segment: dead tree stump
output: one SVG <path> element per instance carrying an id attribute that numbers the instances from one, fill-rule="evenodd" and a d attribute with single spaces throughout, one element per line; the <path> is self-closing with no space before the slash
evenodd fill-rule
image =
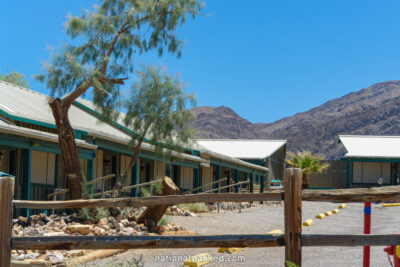
<path id="1" fill-rule="evenodd" d="M 138 219 L 137 221 L 139 224 L 142 223 L 147 227 L 150 229 L 154 228 L 158 223 L 161 219 L 162 217 L 165 213 L 169 205 L 157 205 L 155 206 L 151 206 L 146 209 Z M 165 176 L 162 182 L 163 187 L 162 194 L 160 194 L 164 196 L 169 195 L 176 195 L 179 193 L 179 189 L 174 183 L 172 179 L 166 176 Z"/>

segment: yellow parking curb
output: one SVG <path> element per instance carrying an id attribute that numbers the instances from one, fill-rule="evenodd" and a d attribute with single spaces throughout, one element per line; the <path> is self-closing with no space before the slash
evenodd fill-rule
<path id="1" fill-rule="evenodd" d="M 184 262 L 183 266 L 196 267 L 198 267 L 206 264 L 210 262 L 212 262 L 213 258 L 212 257 L 209 253 L 201 253 L 203 254 L 198 254 L 194 256 L 192 256 L 187 260 Z"/>
<path id="2" fill-rule="evenodd" d="M 387 203 L 383 204 L 383 207 L 389 207 L 400 206 L 400 203 Z"/>
<path id="3" fill-rule="evenodd" d="M 280 235 L 284 233 L 279 229 L 277 229 L 275 230 L 269 231 L 268 234 L 276 235 Z"/>
<path id="4" fill-rule="evenodd" d="M 313 224 L 313 220 L 311 219 L 307 219 L 307 220 L 303 222 L 302 226 L 311 226 Z"/>
<path id="5" fill-rule="evenodd" d="M 339 209 L 335 209 L 333 210 L 332 211 L 333 214 L 338 214 L 339 213 Z"/>
<path id="6" fill-rule="evenodd" d="M 325 214 L 323 213 L 321 213 L 317 215 L 316 218 L 319 219 L 323 219 L 325 216 Z"/>
<path id="7" fill-rule="evenodd" d="M 324 213 L 325 216 L 329 216 L 332 215 L 332 211 L 328 211 Z"/>
<path id="8" fill-rule="evenodd" d="M 218 253 L 223 253 L 227 252 L 231 254 L 242 251 L 245 248 L 219 248 L 218 251 Z"/>
<path id="9" fill-rule="evenodd" d="M 344 209 L 346 206 L 346 204 L 344 203 L 339 205 L 339 209 Z"/>

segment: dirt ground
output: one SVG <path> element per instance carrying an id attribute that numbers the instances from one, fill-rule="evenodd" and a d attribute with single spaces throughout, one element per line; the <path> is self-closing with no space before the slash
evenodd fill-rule
<path id="1" fill-rule="evenodd" d="M 189 230 L 195 230 L 201 235 L 228 234 L 265 234 L 269 231 L 277 229 L 284 230 L 283 213 L 283 206 L 273 206 L 262 205 L 249 209 L 243 209 L 241 214 L 236 211 L 200 214 L 196 217 L 170 216 L 170 222 L 183 225 Z M 217 253 L 217 248 L 205 248 L 203 249 L 168 249 L 146 250 L 130 250 L 115 257 L 117 261 L 122 262 L 130 258 L 142 255 L 146 266 L 183 266 L 183 262 L 158 262 L 167 256 L 180 256 L 195 255 L 201 253 L 209 253 L 213 256 L 217 256 L 219 260 L 204 266 L 283 266 L 284 258 L 284 248 L 246 248 L 241 252 L 233 254 L 223 254 Z M 314 219 L 314 224 L 309 227 L 304 227 L 303 233 L 318 234 L 363 234 L 363 204 L 349 204 L 337 214 L 319 220 L 314 217 L 319 213 L 332 210 L 338 207 L 339 203 L 303 202 L 303 221 L 310 218 Z M 362 266 L 362 247 L 303 247 L 303 266 Z M 382 208 L 382 204 L 372 204 L 372 234 L 391 234 L 400 232 L 400 207 Z M 390 266 L 387 256 L 383 251 L 383 247 L 371 247 L 371 266 Z M 101 262 L 95 266 L 102 266 Z"/>

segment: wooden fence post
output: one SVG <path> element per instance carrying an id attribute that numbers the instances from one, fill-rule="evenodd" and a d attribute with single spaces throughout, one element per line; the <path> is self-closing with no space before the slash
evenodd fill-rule
<path id="1" fill-rule="evenodd" d="M 1 214 L 0 227 L 0 266 L 11 266 L 11 244 L 12 226 L 13 208 L 12 203 L 14 192 L 14 178 L 10 177 L 0 177 L 0 210 Z"/>
<path id="2" fill-rule="evenodd" d="M 295 263 L 296 265 L 301 266 L 301 238 L 302 210 L 302 179 L 301 170 L 297 168 L 290 168 L 285 170 L 285 178 L 284 209 L 285 231 L 285 261 L 288 261 Z"/>

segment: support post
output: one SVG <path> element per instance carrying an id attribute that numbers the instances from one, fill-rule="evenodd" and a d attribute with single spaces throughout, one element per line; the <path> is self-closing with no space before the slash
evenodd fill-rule
<path id="1" fill-rule="evenodd" d="M 350 188 L 351 186 L 351 176 L 352 170 L 351 165 L 352 167 L 352 163 L 349 159 L 347 160 L 346 161 L 346 188 Z"/>
<path id="2" fill-rule="evenodd" d="M 284 206 L 285 237 L 285 261 L 292 262 L 298 266 L 301 266 L 301 242 L 302 208 L 302 176 L 300 168 L 290 168 L 285 170 L 285 178 L 284 176 L 285 183 Z"/>
<path id="3" fill-rule="evenodd" d="M 249 174 L 250 178 L 250 193 L 254 193 L 254 182 L 253 173 L 251 173 Z"/>
<path id="4" fill-rule="evenodd" d="M 131 184 L 132 185 L 136 185 L 138 184 L 139 174 L 139 158 L 138 158 L 135 163 L 133 167 L 132 167 Z M 134 188 L 132 189 L 131 190 L 131 196 L 133 197 L 137 197 L 138 195 L 138 188 Z"/>
<path id="5" fill-rule="evenodd" d="M 227 177 L 227 184 L 226 184 L 227 186 L 231 184 L 231 171 L 229 170 Z M 230 193 L 231 191 L 231 187 L 227 187 L 226 190 L 227 193 Z"/>
<path id="6" fill-rule="evenodd" d="M 32 154 L 32 150 L 30 149 L 23 149 L 21 150 L 22 162 L 22 190 L 21 199 L 24 200 L 30 200 L 31 198 L 31 168 Z M 24 216 L 29 217 L 29 209 L 25 209 L 21 211 L 21 212 Z"/>
<path id="7" fill-rule="evenodd" d="M 215 165 L 216 169 L 216 181 L 219 181 L 221 178 L 221 169 L 220 165 Z M 218 188 L 220 187 L 220 182 L 219 182 L 214 185 Z M 220 193 L 220 190 L 218 190 L 218 193 Z"/>
<path id="8" fill-rule="evenodd" d="M 0 266 L 11 266 L 11 242 L 12 228 L 13 208 L 12 203 L 14 192 L 14 178 L 10 177 L 0 177 L 0 210 L 2 214 L 0 222 Z"/>
<path id="9" fill-rule="evenodd" d="M 364 234 L 371 234 L 371 203 L 370 201 L 366 201 L 364 204 Z M 370 265 L 370 246 L 364 246 L 363 249 L 363 267 L 369 267 Z"/>
<path id="10" fill-rule="evenodd" d="M 235 178 L 234 176 L 235 180 L 235 183 L 239 183 L 239 171 L 237 168 L 235 171 Z M 239 185 L 235 185 L 234 190 L 235 188 L 235 193 L 239 193 Z"/>
<path id="11" fill-rule="evenodd" d="M 264 191 L 264 182 L 265 184 L 264 176 L 261 175 L 260 178 L 260 193 L 263 193 Z M 263 201 L 261 201 L 260 204 L 263 204 Z"/>
<path id="12" fill-rule="evenodd" d="M 94 178 L 94 159 L 90 160 L 88 160 L 87 165 L 87 171 L 86 178 L 86 182 L 92 181 Z M 94 190 L 94 185 L 92 184 L 87 187 L 87 193 L 88 195 L 92 195 Z"/>
<path id="13" fill-rule="evenodd" d="M 194 170 L 193 168 L 194 174 L 193 179 L 194 177 L 194 183 L 193 181 L 194 188 L 199 187 L 200 185 L 200 179 L 199 172 L 199 168 L 194 168 Z M 198 190 L 197 190 L 192 193 L 197 193 L 200 191 Z"/>
<path id="14" fill-rule="evenodd" d="M 167 164 L 166 165 L 166 176 L 172 178 L 175 182 L 175 178 L 170 176 L 172 175 L 171 167 L 171 164 L 169 163 Z"/>

